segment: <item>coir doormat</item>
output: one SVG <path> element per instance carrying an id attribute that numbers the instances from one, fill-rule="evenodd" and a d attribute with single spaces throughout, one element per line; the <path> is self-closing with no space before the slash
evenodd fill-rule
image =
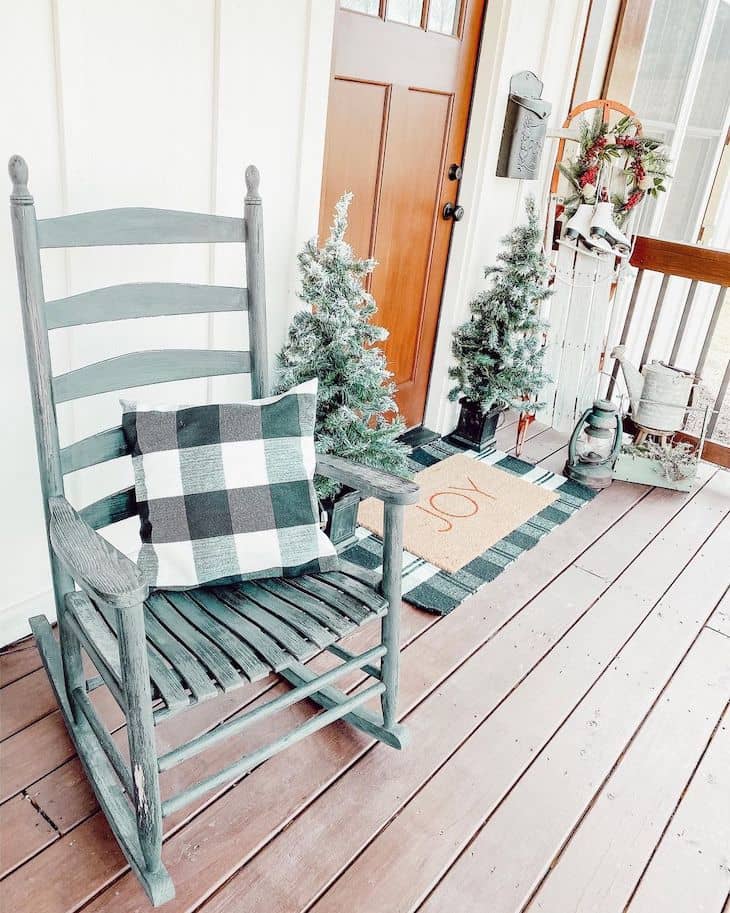
<path id="1" fill-rule="evenodd" d="M 495 578 L 511 563 L 595 496 L 595 492 L 556 473 L 493 449 L 478 454 L 444 438 L 414 449 L 411 455 L 411 466 L 423 491 L 419 504 L 407 509 L 403 579 L 403 596 L 406 601 L 435 614 L 447 614 L 482 586 Z M 363 567 L 377 569 L 382 563 L 382 510 L 368 498 L 360 507 L 358 542 L 345 551 L 342 557 Z M 457 529 L 466 530 L 464 535 L 453 535 Z"/>

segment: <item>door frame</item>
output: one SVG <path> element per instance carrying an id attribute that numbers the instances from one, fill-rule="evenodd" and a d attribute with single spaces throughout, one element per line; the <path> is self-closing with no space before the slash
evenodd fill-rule
<path id="1" fill-rule="evenodd" d="M 435 321 L 436 325 L 434 335 L 425 394 L 423 416 L 421 421 L 407 430 L 428 426 L 427 418 L 431 394 L 436 352 L 442 327 L 441 320 L 447 278 L 451 261 L 454 237 L 458 229 L 458 223 L 453 223 L 446 258 L 444 277 Z M 462 165 L 467 155 L 478 75 L 484 42 L 485 25 L 490 4 L 499 0 L 482 0 L 483 6 L 476 43 L 471 91 L 466 114 L 466 124 L 463 153 L 460 157 Z M 330 0 L 334 5 L 334 16 L 330 68 L 329 98 L 336 69 L 335 62 L 340 20 L 338 15 L 340 0 Z M 324 226 L 322 220 L 325 215 L 322 208 L 325 197 L 326 164 L 323 150 L 318 214 L 320 227 L 324 232 Z M 461 1 L 458 15 L 457 36 L 462 40 L 465 27 L 467 7 L 465 0 Z M 463 201 L 463 180 L 453 185 L 454 191 L 447 195 L 449 200 L 455 203 Z M 444 196 L 444 186 L 453 186 L 447 181 L 445 170 L 440 173 L 436 197 L 437 201 Z M 420 27 L 403 25 L 404 28 L 425 28 L 428 14 L 429 0 L 424 0 Z M 387 0 L 379 0 L 378 18 L 383 19 L 386 13 Z M 348 15 L 363 16 L 374 19 L 374 14 L 367 14 L 349 9 Z M 410 380 L 415 382 L 416 376 L 421 372 L 417 369 L 418 361 L 417 356 L 414 365 L 414 373 Z M 450 125 L 453 117 L 453 95 L 450 103 L 451 109 L 447 119 Z M 444 162 L 455 160 L 453 152 L 450 158 L 446 146 Z M 423 294 L 424 298 L 428 293 L 430 282 L 424 286 Z M 367 287 L 369 291 L 372 277 L 368 277 Z M 384 147 L 381 145 L 380 156 L 384 156 Z M 422 323 L 419 327 L 419 335 L 423 330 Z M 506 0 L 507 5 L 516 0 Z M 421 336 L 418 349 L 423 341 Z M 446 145 L 451 146 L 451 138 Z M 354 78 L 355 83 L 362 80 Z"/>

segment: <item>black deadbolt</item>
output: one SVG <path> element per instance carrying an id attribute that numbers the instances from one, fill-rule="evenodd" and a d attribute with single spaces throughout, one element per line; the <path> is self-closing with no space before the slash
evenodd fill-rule
<path id="1" fill-rule="evenodd" d="M 460 164 L 454 163 L 450 165 L 448 172 L 448 176 L 449 180 L 456 181 L 460 181 L 463 175 L 463 170 Z"/>
<path id="2" fill-rule="evenodd" d="M 454 221 L 460 221 L 463 217 L 465 213 L 463 206 L 448 202 L 443 209 L 443 219 L 451 219 Z"/>

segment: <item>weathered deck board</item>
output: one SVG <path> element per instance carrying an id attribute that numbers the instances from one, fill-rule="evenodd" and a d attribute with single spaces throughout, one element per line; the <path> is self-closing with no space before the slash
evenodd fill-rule
<path id="1" fill-rule="evenodd" d="M 67 841 L 61 841 L 30 861 L 3 883 L 4 894 L 12 902 L 18 902 L 24 893 L 41 885 L 46 885 L 60 865 L 70 858 L 70 868 L 63 880 L 54 884 L 52 895 L 47 897 L 48 907 L 39 907 L 38 912 L 76 909 L 128 868 L 119 850 L 97 853 L 95 849 L 100 838 L 108 829 L 102 813 L 96 812 L 71 830 L 65 827 Z M 292 719 L 303 721 L 315 711 L 306 703 L 294 707 L 286 714 L 275 715 L 252 733 L 221 744 L 209 752 L 162 774 L 161 779 L 163 797 L 188 786 L 209 772 L 206 765 L 228 763 L 256 744 L 278 737 L 292 725 Z M 158 745 L 163 752 L 187 737 L 195 730 L 193 716 L 199 708 L 195 708 L 178 720 L 171 720 L 157 728 Z M 197 812 L 214 802 L 216 797 L 226 792 L 229 787 L 224 787 L 167 819 L 167 839 L 174 839 L 175 832 Z M 419 632 L 435 622 L 435 618 L 407 607 L 401 633 L 407 641 L 414 635 L 414 627 Z M 54 808 L 49 800 L 57 776 L 53 773 L 42 794 L 35 797 L 51 815 L 68 818 L 68 809 Z M 272 688 L 270 681 L 268 691 L 247 689 L 250 698 L 258 692 L 259 697 L 245 705 L 249 708 L 289 689 L 280 684 Z M 365 628 L 344 641 L 354 649 L 363 645 L 372 633 Z M 203 717 L 203 707 L 212 707 L 213 703 L 200 706 L 197 722 L 199 727 L 203 719 L 210 725 L 211 716 Z M 131 881 L 135 892 L 135 904 L 144 895 L 133 877 Z M 268 800 L 273 807 L 276 803 L 276 789 Z M 82 802 L 76 811 L 84 813 L 89 807 Z M 116 733 L 116 739 L 123 739 L 124 731 Z M 353 738 L 364 739 L 359 732 Z M 232 714 L 229 704 L 227 717 Z"/>
<path id="2" fill-rule="evenodd" d="M 535 551 L 540 550 L 545 556 L 544 560 L 535 564 L 531 562 L 524 565 L 523 573 L 512 577 L 513 582 L 510 587 L 506 574 L 501 576 L 502 586 L 498 581 L 490 588 L 496 600 L 506 607 L 513 606 L 512 611 L 544 587 L 558 570 L 568 566 L 575 555 L 583 550 L 606 529 L 627 511 L 645 494 L 646 490 L 636 486 L 623 485 L 614 487 L 615 497 L 610 500 L 596 500 L 577 516 L 539 544 Z M 474 613 L 464 617 L 463 628 L 469 643 L 473 643 L 473 635 L 470 629 L 474 616 L 479 617 L 482 613 L 480 607 L 476 607 Z M 133 891 L 135 884 L 130 880 Z M 570 527 L 574 528 L 568 533 Z"/>
<path id="3" fill-rule="evenodd" d="M 539 573 L 532 575 L 523 574 L 513 578 L 519 584 L 511 586 L 504 584 L 499 592 L 504 592 L 504 598 L 499 600 L 502 606 L 515 611 L 526 600 L 543 588 L 560 568 L 568 566 L 575 555 L 573 550 L 581 551 L 595 538 L 600 537 L 601 532 L 611 525 L 637 502 L 644 494 L 646 489 L 628 486 L 616 486 L 616 498 L 611 501 L 594 501 L 585 509 L 595 514 L 590 519 L 577 515 L 573 520 L 577 527 L 573 536 L 566 537 L 569 551 L 562 553 L 559 558 L 552 552 L 545 552 L 549 557 L 549 563 L 541 563 Z M 69 907 L 77 906 L 79 901 L 74 899 L 74 890 L 83 891 L 88 890 L 89 878 L 81 880 L 75 889 L 71 884 L 66 900 L 58 898 L 58 905 L 49 909 L 66 909 L 65 904 Z M 72 832 L 76 841 L 75 846 L 85 845 L 84 835 L 87 835 L 92 851 L 96 832 L 91 828 L 104 825 L 88 823 Z M 456 646 L 461 650 L 472 648 L 474 638 L 469 620 L 464 619 L 462 636 L 465 647 Z M 130 891 L 132 897 L 139 897 L 136 893 L 137 887 L 133 879 L 125 878 L 121 884 Z M 275 790 L 268 804 L 274 805 L 278 799 Z M 560 535 L 570 524 L 566 524 L 555 532 Z M 477 607 L 474 612 L 477 618 L 484 613 Z M 103 908 L 104 894 L 99 900 L 99 908 Z M 541 541 L 537 548 L 542 546 L 553 536 Z M 435 622 L 432 616 L 427 616 L 429 625 Z M 120 901 L 115 888 L 115 903 Z M 101 887 L 106 882 L 101 878 Z M 417 613 L 422 619 L 424 613 Z M 220 864 L 220 860 L 216 860 L 216 864 Z M 217 851 L 216 856 L 222 855 Z"/>
<path id="4" fill-rule="evenodd" d="M 730 590 L 728 590 L 713 614 L 708 621 L 708 627 L 730 638 Z"/>
<path id="5" fill-rule="evenodd" d="M 509 790 L 601 673 L 615 680 L 613 656 L 632 635 L 665 588 L 663 574 L 650 571 L 677 542 L 687 538 L 684 529 L 677 526 L 672 535 L 645 552 L 597 602 L 565 639 L 419 793 L 314 908 L 319 913 L 335 910 L 350 896 L 359 900 L 348 908 L 365 911 L 367 902 L 375 909 L 412 910 L 417 906 Z M 703 538 L 709 530 L 703 521 L 704 509 L 697 510 L 698 535 Z M 450 895 L 432 909 L 458 909 Z M 373 870 L 379 873 L 377 884 L 368 884 Z M 424 821 L 438 821 L 438 828 L 423 827 Z M 697 543 L 687 542 L 687 560 Z M 650 642 L 646 634 L 642 635 L 643 650 Z"/>
<path id="6" fill-rule="evenodd" d="M 448 678 L 442 686 L 406 718 L 419 752 L 414 758 L 405 753 L 393 759 L 376 746 L 269 845 L 257 854 L 247 866 L 204 906 L 205 913 L 231 913 L 244 895 L 255 909 L 266 909 L 268 913 L 306 909 L 319 893 L 365 845 L 369 837 L 385 826 L 391 816 L 484 721 L 513 688 L 545 655 L 544 663 L 551 663 L 550 651 L 600 591 L 601 581 L 572 568 L 559 578 L 559 584 L 542 592 L 521 614 Z M 366 886 L 361 897 L 348 885 L 336 895 L 328 909 L 396 910 L 396 898 L 388 893 L 384 907 L 382 888 L 371 883 L 373 868 L 363 869 Z M 435 836 L 425 828 L 418 846 L 431 845 Z M 479 705 L 464 696 L 480 693 Z M 327 854 L 317 854 L 316 846 L 328 845 Z M 398 857 L 411 851 L 404 845 L 398 849 Z"/>
<path id="7" fill-rule="evenodd" d="M 408 792 L 408 785 L 398 776 L 399 762 L 376 750 L 379 764 L 372 777 L 362 778 L 363 761 L 344 778 L 342 788 L 337 783 L 308 813 L 296 822 L 249 866 L 222 894 L 235 898 L 240 891 L 261 903 L 264 895 L 271 890 L 282 890 L 287 899 L 295 895 L 303 908 L 312 897 L 300 897 L 300 892 L 307 889 L 314 890 L 311 879 L 315 878 L 315 885 L 334 876 L 339 868 L 350 858 L 347 853 L 356 853 L 369 835 L 371 825 L 376 829 L 385 822 L 393 811 L 392 804 L 399 798 L 404 802 Z M 526 612 L 528 620 L 523 623 L 529 626 L 533 611 L 541 608 L 543 601 L 552 606 L 560 604 L 572 609 L 572 599 L 578 597 L 581 612 L 588 608 L 607 586 L 606 582 L 592 574 L 577 574 L 572 566 L 563 576 L 557 578 L 504 629 L 511 650 L 515 651 L 522 638 L 522 617 Z M 436 698 L 432 697 L 423 706 L 425 720 L 415 737 L 423 752 L 436 766 L 445 750 L 445 757 L 458 746 L 460 739 L 464 737 L 450 719 L 448 726 L 439 725 L 438 720 L 431 721 L 435 732 L 422 732 L 429 729 L 430 710 Z M 642 520 L 643 514 L 631 520 L 620 521 L 589 550 L 588 554 L 595 550 L 617 555 L 613 577 L 617 577 L 623 569 L 621 554 L 615 549 L 615 543 L 628 538 L 633 540 L 638 550 L 644 543 L 647 532 Z M 547 688 L 550 682 L 559 680 L 566 671 L 563 666 L 567 664 L 576 647 L 571 648 L 560 645 L 555 652 L 556 656 L 545 660 L 546 667 L 554 671 L 541 673 L 541 688 Z M 420 840 L 412 834 L 403 838 L 402 845 L 393 860 L 394 864 L 412 851 L 401 847 L 413 847 L 413 861 L 421 853 L 430 854 L 429 846 L 433 839 L 432 832 L 425 830 Z M 325 818 L 331 848 L 325 858 L 318 859 L 317 866 L 311 871 L 311 860 L 316 853 L 315 842 L 323 837 L 322 826 L 314 823 L 321 818 Z M 373 822 L 371 815 L 380 812 L 378 794 L 384 789 L 391 803 L 380 818 Z M 463 637 L 474 637 L 480 623 L 471 617 L 463 631 Z M 600 671 L 596 656 L 592 655 L 586 665 L 587 674 L 593 678 Z M 443 625 L 430 632 L 434 652 L 438 649 L 439 640 L 444 637 Z M 378 899 L 376 887 L 370 886 L 366 893 L 383 906 L 394 902 L 393 897 Z M 481 675 L 485 681 L 495 674 L 489 671 L 499 667 L 499 660 L 487 662 Z M 612 642 L 602 627 L 591 640 L 606 645 Z M 281 863 L 286 857 L 307 862 L 301 866 Z M 338 894 L 331 909 L 346 901 L 347 890 L 342 894 Z M 642 509 L 649 514 L 653 513 L 651 505 L 646 509 L 646 499 L 635 509 L 637 513 Z M 675 538 L 679 542 L 687 537 L 684 530 L 676 529 Z M 515 663 L 517 671 L 522 675 L 526 669 L 516 656 Z M 479 706 L 473 698 L 468 704 L 476 717 Z M 626 627 L 621 627 L 616 649 L 627 634 Z M 372 868 L 366 864 L 363 868 L 365 881 L 369 879 Z M 665 504 L 666 520 L 676 508 Z M 479 694 L 478 677 L 471 689 L 473 695 Z M 500 581 L 496 581 L 492 591 L 498 599 Z M 425 654 L 422 660 L 433 667 L 435 661 Z M 410 880 L 408 865 L 401 869 L 405 877 Z M 423 637 L 415 649 L 423 647 L 429 638 Z M 607 611 L 614 615 L 616 602 L 610 604 Z M 569 701 L 573 699 L 573 690 L 569 688 L 566 693 Z M 404 755 L 403 761 L 408 774 L 412 772 Z M 459 693 L 468 694 L 470 689 L 464 686 Z M 581 634 L 578 638 L 578 646 L 587 635 Z M 211 911 L 218 911 L 217 904 L 213 901 Z M 311 854 L 301 852 L 304 847 L 309 847 Z M 543 630 L 538 623 L 533 633 Z M 637 575 L 637 581 L 645 575 L 640 571 Z M 409 784 L 411 789 L 418 785 L 417 781 Z M 511 711 L 499 708 L 502 715 Z M 552 728 L 548 728 L 546 737 L 552 734 Z M 518 720 L 525 720 L 515 710 Z M 707 528 L 701 525 L 701 536 Z M 455 672 L 449 682 L 460 674 Z M 384 864 L 379 857 L 377 866 Z M 661 586 L 657 591 L 657 599 L 661 592 Z M 274 882 L 278 882 L 279 888 L 274 888 Z M 488 705 L 484 713 L 492 709 Z M 489 606 L 498 605 L 496 600 Z M 367 797 L 360 792 L 365 789 Z M 565 639 L 572 642 L 570 635 Z M 390 784 L 394 787 L 391 795 Z M 456 613 L 449 618 L 457 618 Z M 618 616 L 617 623 L 623 620 Z M 569 660 L 562 659 L 564 654 Z"/>
<path id="8" fill-rule="evenodd" d="M 52 712 L 56 709 L 56 701 L 44 669 L 38 669 L 0 689 L 0 741 L 4 740 Z"/>
<path id="9" fill-rule="evenodd" d="M 17 796 L 0 807 L 0 879 L 19 866 L 29 857 L 58 838 L 58 833 L 43 817 L 25 796 Z"/>
<path id="10" fill-rule="evenodd" d="M 723 720 L 714 735 L 648 867 L 628 908 L 628 913 L 656 913 L 660 910 L 692 910 L 698 913 L 720 913 L 730 891 L 730 868 L 728 864 L 730 841 L 730 711 L 726 711 Z"/>
<path id="11" fill-rule="evenodd" d="M 2 772 L 0 779 L 0 801 L 4 801 L 29 786 L 48 773 L 74 756 L 75 752 L 66 731 L 60 711 L 55 710 L 51 713 L 0 743 L 0 765 Z M 107 689 L 103 688 L 92 692 L 91 699 L 103 719 L 114 728 L 118 727 L 122 719 L 121 712 Z"/>
<path id="12" fill-rule="evenodd" d="M 720 537 L 713 537 L 701 558 L 697 559 L 670 589 L 620 655 L 502 804 L 486 811 L 480 823 L 460 841 L 457 858 L 421 909 L 426 913 L 454 908 L 473 909 L 488 900 L 490 913 L 520 909 L 549 868 L 552 859 L 580 821 L 595 794 L 691 646 L 721 594 L 722 585 L 712 573 L 725 549 Z M 529 833 L 530 840 L 519 839 Z"/>
<path id="13" fill-rule="evenodd" d="M 655 708 L 611 776 L 528 908 L 533 913 L 564 913 L 577 894 L 588 910 L 624 910 L 637 883 L 675 808 L 677 796 L 681 795 L 706 747 L 730 697 L 730 640 L 706 628 L 701 633 Z M 676 909 L 692 909 L 690 902 L 684 907 L 675 900 Z"/>
<path id="14" fill-rule="evenodd" d="M 430 907 L 459 872 L 443 848 L 456 833 L 490 834 L 500 810 L 482 826 L 463 823 L 470 814 L 485 819 L 480 790 L 493 789 L 495 805 L 518 808 L 531 774 L 579 717 L 575 706 L 593 682 L 591 696 L 610 675 L 621 695 L 621 661 L 634 678 L 648 665 L 656 672 L 703 623 L 722 627 L 724 616 L 718 611 L 698 622 L 691 600 L 666 611 L 683 614 L 681 623 L 662 622 L 667 641 L 658 647 L 646 632 L 657 613 L 650 610 L 690 557 L 683 575 L 712 582 L 712 574 L 692 567 L 709 559 L 690 555 L 727 505 L 727 490 L 715 479 L 692 498 L 617 482 L 451 615 L 440 620 L 407 606 L 404 612 L 403 708 L 414 737 L 406 752 L 394 753 L 339 723 L 265 764 L 233 788 L 220 790 L 174 818 L 162 854 L 177 883 L 178 898 L 164 908 L 171 913 L 238 913 L 249 908 L 268 913 L 335 909 L 339 890 L 348 910 L 413 909 L 412 896 L 422 897 L 442 878 L 427 910 L 483 908 L 483 895 L 468 895 L 473 872 L 443 906 Z M 110 836 L 52 712 L 2 742 L 4 794 L 12 796 L 23 788 L 61 832 L 47 846 L 35 834 L 30 844 L 33 856 L 0 884 L 8 908 L 22 910 L 30 897 L 37 913 L 141 913 L 149 908 Z M 536 886 L 547 870 L 537 858 L 553 860 L 570 832 L 581 802 L 567 792 L 555 768 L 548 766 L 543 779 L 564 822 L 548 836 L 537 835 L 532 880 Z M 214 726 L 211 710 L 221 702 L 216 719 L 228 718 L 263 699 L 263 693 L 247 687 L 187 713 L 158 730 L 167 748 L 192 729 Z M 560 472 L 565 459 L 564 437 L 532 423 L 521 456 Z M 450 768 L 455 786 L 434 814 L 415 815 L 420 800 Z M 181 766 L 163 788 L 178 788 L 206 771 L 208 755 Z M 307 701 L 267 727 L 260 739 L 314 713 Z M 366 865 L 369 853 L 392 838 L 396 858 L 376 871 Z M 616 772 L 645 769 L 639 733 Z M 657 777 L 656 800 L 666 803 L 681 778 Z M 514 449 L 515 421 L 498 430 L 499 449 Z M 710 826 L 702 838 L 714 862 L 720 831 Z M 627 711 L 635 717 L 612 725 L 634 736 L 637 727 L 634 697 Z M 216 763 L 250 745 L 244 738 L 216 754 Z M 524 833 L 501 849 L 502 857 L 523 852 Z M 672 824 L 698 788 L 699 767 Z M 318 669 L 328 668 L 333 658 L 322 653 L 311 662 Z M 690 879 L 703 875 L 702 862 L 691 858 Z M 704 789 L 693 802 L 695 819 L 708 797 Z M 652 867 L 663 859 L 659 849 L 643 880 L 651 887 Z M 706 629 L 701 637 L 725 642 L 723 635 Z M 0 809 L 8 815 L 15 802 L 29 802 L 18 796 Z M 359 647 L 368 645 L 368 630 L 357 633 Z M 566 909 L 580 909 L 577 888 Z M 655 710 L 677 714 L 678 704 Z M 611 649 L 622 657 L 615 672 Z M 126 734 L 117 725 L 116 739 L 123 743 Z M 659 848 L 673 837 L 670 825 Z M 650 618 L 629 636 L 645 614 Z M 529 898 L 520 887 L 513 897 Z M 273 685 L 266 698 L 282 690 Z"/>
<path id="15" fill-rule="evenodd" d="M 27 777 L 28 784 L 15 777 L 12 785 L 18 789 L 32 784 L 32 794 L 39 805 L 64 834 L 96 811 L 96 803 L 91 790 L 82 786 L 76 790 L 80 772 L 78 762 L 69 757 L 67 770 L 66 765 L 59 763 L 66 758 L 51 753 L 48 757 L 49 761 L 48 771 L 44 777 L 37 765 L 32 765 Z M 174 734 L 174 738 L 167 740 L 165 724 L 158 729 L 160 744 L 165 747 L 170 747 L 189 734 L 209 729 L 250 703 L 261 692 L 272 686 L 272 682 L 268 681 L 241 693 L 197 708 L 167 728 Z M 436 620 L 417 612 L 411 619 L 416 624 L 410 634 L 408 623 L 404 627 L 407 636 L 415 636 Z M 498 433 L 498 445 L 506 448 L 512 438 L 516 417 L 512 415 Z M 544 433 L 543 427 L 534 422 L 528 431 L 528 437 Z M 118 729 L 120 719 L 116 714 L 106 720 L 111 730 Z M 27 736 L 28 745 L 33 744 L 37 735 L 31 726 Z M 122 748 L 125 741 L 124 733 L 117 733 L 116 740 Z M 360 638 L 357 642 L 361 648 L 369 644 L 369 639 Z M 323 668 L 327 668 L 327 662 L 318 664 Z M 406 613 L 414 611 L 407 606 Z"/>
<path id="16" fill-rule="evenodd" d="M 28 638 L 0 650 L 0 689 L 37 669 L 41 668 L 42 664 L 39 653 L 32 638 Z"/>
<path id="17" fill-rule="evenodd" d="M 238 866 L 247 846 L 256 847 L 266 833 L 276 833 L 298 811 L 304 796 L 315 796 L 331 780 L 363 753 L 368 744 L 360 742 L 347 757 L 339 759 L 339 767 L 335 766 L 326 745 L 321 748 L 322 755 L 297 754 L 297 771 L 292 773 L 292 763 L 285 754 L 269 762 L 266 774 L 258 770 L 238 788 L 230 792 L 224 808 L 219 802 L 197 818 L 177 836 L 169 840 L 167 849 L 174 859 L 185 859 L 191 845 L 200 844 L 201 848 L 196 856 L 198 872 L 171 863 L 179 895 L 169 908 L 170 912 L 187 909 L 202 900 L 200 868 L 206 873 L 202 881 L 218 881 L 230 876 L 232 863 Z M 482 594 L 492 596 L 488 601 L 472 600 L 433 627 L 406 651 L 403 660 L 403 710 L 423 699 L 441 679 L 451 673 L 476 647 L 482 639 L 486 640 L 515 612 L 524 605 L 519 587 L 509 585 L 506 572 Z M 203 837 L 212 831 L 226 833 L 239 814 L 246 814 L 248 824 L 235 849 L 203 843 Z M 138 889 L 132 878 L 126 877 L 114 886 L 114 900 L 118 911 L 134 910 Z M 543 567 L 543 578 L 526 598 L 531 598 L 548 583 L 555 572 L 554 568 Z M 104 893 L 90 910 L 102 910 L 108 900 Z M 287 792 L 278 785 L 279 777 L 286 775 Z M 525 575 L 514 575 L 513 581 L 522 581 Z"/>

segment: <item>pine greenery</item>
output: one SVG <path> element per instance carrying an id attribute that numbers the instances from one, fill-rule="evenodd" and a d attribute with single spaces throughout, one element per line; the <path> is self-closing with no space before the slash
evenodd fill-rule
<path id="1" fill-rule="evenodd" d="M 448 395 L 452 401 L 461 396 L 472 402 L 478 403 L 485 412 L 492 408 L 507 405 L 521 411 L 536 407 L 525 397 L 534 397 L 549 379 L 543 371 L 542 333 L 547 326 L 538 317 L 538 305 L 553 293 L 547 286 L 548 268 L 541 246 L 541 233 L 534 198 L 526 200 L 527 223 L 516 228 L 500 242 L 507 248 L 497 255 L 498 265 L 485 268 L 485 278 L 493 278 L 491 287 L 476 294 L 469 305 L 473 316 L 455 331 L 451 350 L 457 363 L 448 370 L 455 385 Z"/>
<path id="2" fill-rule="evenodd" d="M 388 331 L 370 322 L 377 309 L 374 299 L 362 285 L 377 263 L 372 259 L 358 259 L 344 239 L 352 193 L 345 193 L 337 203 L 330 235 L 323 247 L 318 248 L 316 237 L 308 241 L 298 257 L 301 280 L 300 297 L 308 307 L 294 315 L 287 340 L 278 357 L 280 369 L 279 392 L 314 377 L 319 379 L 315 441 L 317 452 L 335 454 L 369 466 L 407 476 L 406 447 L 395 439 L 405 430 L 394 400 L 395 388 L 380 343 L 387 338 Z M 332 498 L 341 487 L 331 480 L 317 476 L 315 485 L 319 498 Z"/>

